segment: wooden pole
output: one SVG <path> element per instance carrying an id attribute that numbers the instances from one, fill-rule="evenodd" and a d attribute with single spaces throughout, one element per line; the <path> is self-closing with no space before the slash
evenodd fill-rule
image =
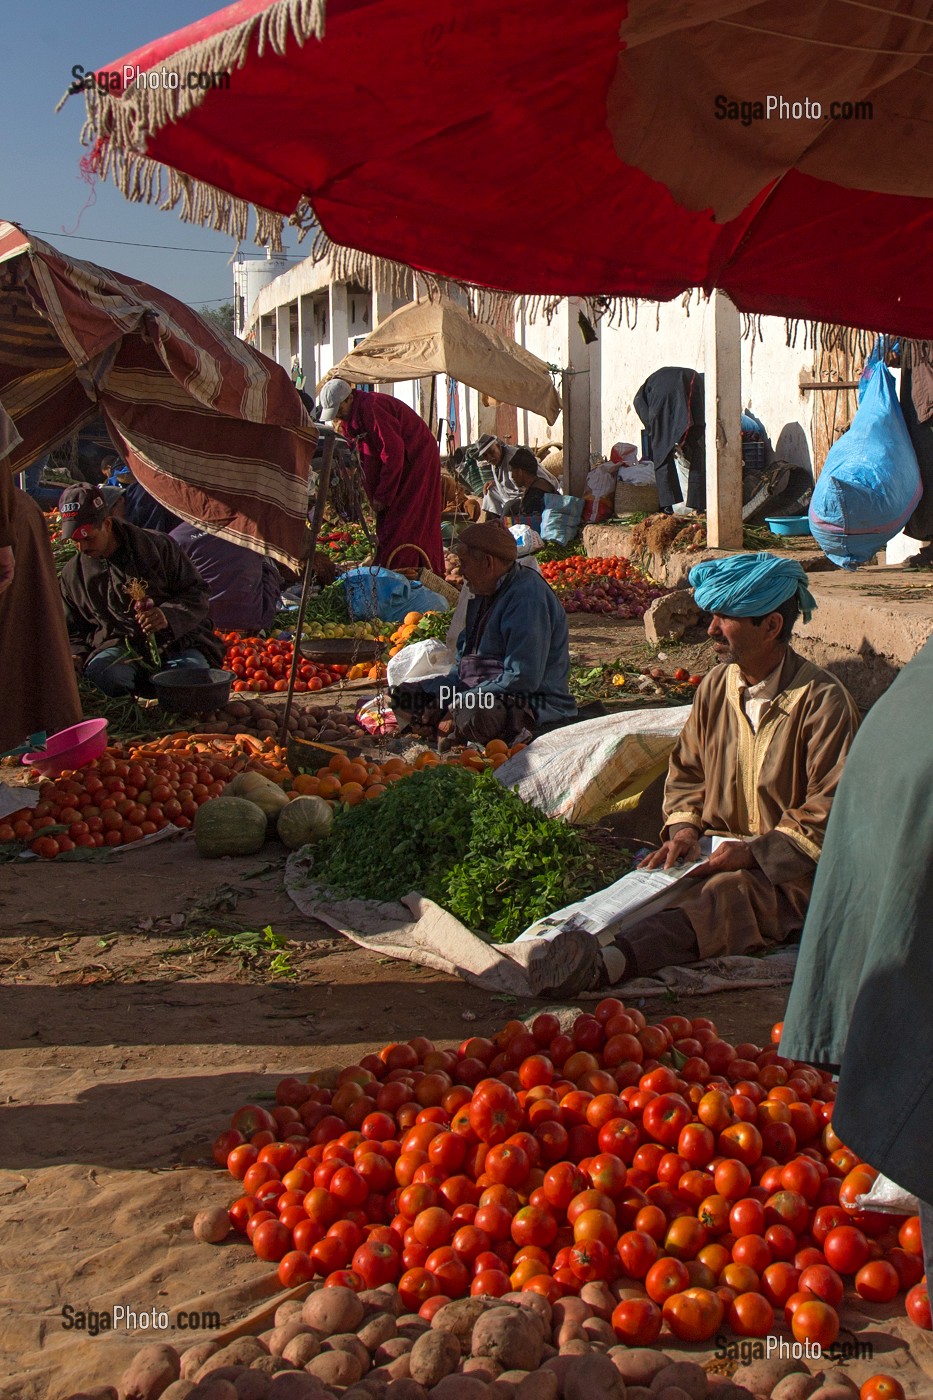
<path id="1" fill-rule="evenodd" d="M 706 424 L 707 539 L 710 548 L 741 550 L 743 539 L 742 504 L 741 386 L 740 329 L 738 310 L 724 293 L 715 290 L 710 299 L 704 337 L 704 357 Z"/>
<path id="2" fill-rule="evenodd" d="M 285 747 L 288 737 L 288 722 L 291 712 L 298 669 L 303 625 L 318 539 L 329 489 L 332 464 L 336 441 L 336 433 L 328 430 L 318 481 L 318 487 L 309 523 L 309 535 L 308 550 L 293 640 L 293 654 L 279 738 L 280 745 Z"/>

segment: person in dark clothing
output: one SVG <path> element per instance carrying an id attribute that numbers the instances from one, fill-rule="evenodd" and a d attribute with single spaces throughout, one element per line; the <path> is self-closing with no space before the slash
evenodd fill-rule
<path id="1" fill-rule="evenodd" d="M 63 538 L 73 540 L 79 552 L 63 566 L 60 582 L 75 671 L 110 696 L 147 693 L 149 676 L 156 670 L 182 666 L 216 667 L 223 659 L 223 647 L 215 637 L 209 615 L 209 593 L 206 585 L 177 544 L 166 535 L 148 531 L 114 518 L 102 492 L 89 484 L 63 491 L 60 503 Z M 132 599 L 133 586 L 138 581 L 144 586 L 151 608 Z M 158 662 L 151 655 L 152 640 L 159 651 Z"/>
<path id="2" fill-rule="evenodd" d="M 521 492 L 521 515 L 540 517 L 545 509 L 545 496 L 559 492 L 559 484 L 547 473 L 542 469 L 538 460 L 530 449 L 523 447 L 517 447 L 511 460 L 510 469 L 513 480 Z"/>
<path id="3" fill-rule="evenodd" d="M 680 367 L 666 367 L 650 375 L 635 395 L 634 407 L 648 434 L 651 458 L 654 462 L 659 501 L 662 511 L 671 515 L 674 505 L 684 500 L 676 466 L 677 453 L 681 452 L 689 465 L 689 481 L 686 504 L 691 510 L 705 510 L 705 430 L 704 375 L 694 370 Z"/>
<path id="4" fill-rule="evenodd" d="M 915 565 L 933 563 L 933 367 L 922 362 L 910 367 L 902 367 L 900 379 L 900 402 L 908 432 L 917 457 L 924 493 L 905 527 L 905 533 L 911 538 L 925 542 L 925 547 L 910 562 Z"/>
<path id="5" fill-rule="evenodd" d="M 126 522 L 139 528 L 167 534 L 180 524 L 179 518 L 160 503 L 143 488 L 140 483 L 130 476 L 124 492 L 124 518 Z"/>
<path id="6" fill-rule="evenodd" d="M 270 559 L 184 521 L 171 531 L 169 536 L 181 549 L 207 585 L 210 593 L 210 612 L 213 623 L 220 631 L 235 630 L 253 634 L 269 628 L 279 607 L 283 581 L 274 562 Z"/>

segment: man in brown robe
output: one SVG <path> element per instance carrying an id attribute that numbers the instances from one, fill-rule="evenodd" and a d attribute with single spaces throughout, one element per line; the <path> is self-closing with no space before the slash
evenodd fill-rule
<path id="1" fill-rule="evenodd" d="M 72 665 L 64 614 L 46 522 L 38 505 L 15 486 L 8 466 L 0 460 L 0 684 L 3 690 L 0 705 L 0 752 L 20 746 L 32 733 L 44 731 L 51 734 L 80 722 L 82 713 Z"/>
<path id="2" fill-rule="evenodd" d="M 815 604 L 799 564 L 760 553 L 697 565 L 689 575 L 699 606 L 713 615 L 708 631 L 720 661 L 698 687 L 693 709 L 673 753 L 665 789 L 663 845 L 643 862 L 647 869 L 700 862 L 693 873 L 697 883 L 670 908 L 638 922 L 601 950 L 593 936 L 576 933 L 530 944 L 527 965 L 533 993 L 547 987 L 567 993 L 626 980 L 667 966 L 725 954 L 741 954 L 784 940 L 802 928 L 833 796 L 860 719 L 854 702 L 839 680 L 794 652 L 789 639 L 801 608 L 807 621 Z M 732 837 L 702 861 L 700 839 L 715 835 Z"/>

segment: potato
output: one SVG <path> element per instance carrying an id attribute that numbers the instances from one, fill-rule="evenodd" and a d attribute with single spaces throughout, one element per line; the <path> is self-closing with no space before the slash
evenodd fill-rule
<path id="1" fill-rule="evenodd" d="M 192 1228 L 195 1236 L 199 1241 L 210 1244 L 217 1244 L 227 1238 L 231 1228 L 228 1211 L 224 1207 L 216 1206 L 200 1211 L 195 1215 Z"/>
<path id="2" fill-rule="evenodd" d="M 580 1338 L 574 1338 L 561 1345 L 559 1349 L 559 1355 L 564 1356 L 582 1356 L 589 1355 L 592 1349 L 591 1344 L 584 1336 Z"/>
<path id="3" fill-rule="evenodd" d="M 564 1322 L 573 1322 L 579 1325 L 593 1314 L 581 1297 L 569 1296 L 556 1301 L 552 1309 L 552 1317 L 555 1333 Z"/>
<path id="4" fill-rule="evenodd" d="M 162 1394 L 159 1400 L 185 1400 L 197 1387 L 193 1381 L 181 1378 L 170 1385 Z M 98 1400 L 103 1400 L 103 1392 L 97 1392 Z"/>
<path id="5" fill-rule="evenodd" d="M 461 1357 L 461 1345 L 453 1333 L 432 1329 L 417 1339 L 410 1355 L 410 1378 L 430 1389 L 446 1376 L 455 1371 Z"/>
<path id="6" fill-rule="evenodd" d="M 487 1395 L 491 1398 L 490 1389 L 486 1383 L 470 1375 L 451 1374 L 442 1379 L 430 1392 L 430 1400 L 486 1400 Z"/>
<path id="7" fill-rule="evenodd" d="M 410 1365 L 411 1351 L 400 1355 L 380 1368 L 391 1380 L 410 1378 Z"/>
<path id="8" fill-rule="evenodd" d="M 590 1354 L 568 1370 L 563 1387 L 564 1400 L 625 1400 L 625 1384 L 620 1374 L 607 1355 Z"/>
<path id="9" fill-rule="evenodd" d="M 589 1307 L 594 1316 L 608 1321 L 611 1317 L 616 1305 L 616 1301 L 606 1284 L 602 1282 L 590 1282 L 583 1285 L 580 1292 L 580 1300 Z"/>
<path id="10" fill-rule="evenodd" d="M 237 1393 L 234 1385 L 231 1381 L 222 1379 L 218 1380 L 209 1379 L 195 1385 L 188 1394 L 196 1400 L 237 1400 Z"/>
<path id="11" fill-rule="evenodd" d="M 358 1357 L 345 1350 L 329 1350 L 323 1351 L 306 1365 L 304 1374 L 317 1378 L 324 1387 L 346 1387 L 354 1384 L 362 1378 L 364 1369 Z M 270 1395 L 274 1394 L 270 1387 Z"/>
<path id="12" fill-rule="evenodd" d="M 396 1336 L 387 1339 L 377 1347 L 374 1354 L 374 1359 L 377 1365 L 383 1365 L 391 1363 L 404 1354 L 410 1353 L 413 1348 L 416 1339 L 412 1337 Z"/>
<path id="13" fill-rule="evenodd" d="M 437 1312 L 431 1322 L 432 1329 L 448 1332 L 454 1335 L 465 1352 L 469 1350 L 469 1343 L 476 1321 L 488 1310 L 488 1303 L 481 1297 L 470 1297 L 451 1302 Z"/>
<path id="14" fill-rule="evenodd" d="M 706 1372 L 696 1363 L 685 1361 L 678 1361 L 670 1364 L 657 1372 L 650 1383 L 650 1388 L 659 1393 L 666 1388 L 679 1387 L 693 1400 L 704 1400 L 708 1387 L 708 1378 Z"/>
<path id="15" fill-rule="evenodd" d="M 626 1400 L 652 1400 L 652 1393 L 649 1388 L 641 1385 L 628 1385 L 626 1389 Z"/>
<path id="16" fill-rule="evenodd" d="M 848 1389 L 851 1394 L 858 1395 L 859 1387 L 842 1367 L 837 1366 L 829 1369 L 820 1376 L 821 1384 L 824 1388 L 831 1385 L 841 1386 Z"/>
<path id="17" fill-rule="evenodd" d="M 415 1339 L 434 1325 L 416 1314 L 407 1314 L 403 1313 L 397 1319 L 396 1323 L 398 1331 L 401 1335 L 407 1335 Z"/>
<path id="18" fill-rule="evenodd" d="M 294 1369 L 291 1364 L 282 1357 L 277 1357 L 264 1353 L 254 1359 L 250 1364 L 250 1369 L 269 1377 L 273 1376 L 280 1371 Z"/>
<path id="19" fill-rule="evenodd" d="M 577 1322 L 565 1321 L 558 1329 L 555 1340 L 559 1349 L 574 1341 L 588 1341 L 587 1335 L 585 1331 L 583 1322 Z M 592 1320 L 588 1318 L 587 1322 Z"/>
<path id="20" fill-rule="evenodd" d="M 120 1391 L 123 1400 L 157 1400 L 168 1386 L 180 1377 L 180 1356 L 174 1348 L 165 1344 L 150 1344 L 140 1350 L 121 1378 Z"/>
<path id="21" fill-rule="evenodd" d="M 357 1296 L 352 1290 L 342 1287 L 327 1287 L 312 1293 L 305 1302 L 302 1313 L 302 1319 L 309 1326 L 326 1336 L 349 1333 L 354 1330 L 363 1319 L 364 1309 Z"/>
<path id="22" fill-rule="evenodd" d="M 330 1400 L 323 1387 L 305 1372 L 292 1371 L 279 1373 L 269 1383 L 267 1392 L 268 1400 Z"/>
<path id="23" fill-rule="evenodd" d="M 307 1329 L 302 1329 L 289 1338 L 280 1353 L 281 1357 L 297 1368 L 302 1369 L 321 1352 L 321 1343 L 316 1333 Z"/>
<path id="24" fill-rule="evenodd" d="M 193 1378 L 199 1382 L 218 1370 L 239 1366 L 248 1367 L 259 1357 L 268 1356 L 267 1352 L 255 1336 L 244 1336 L 236 1339 L 225 1347 L 214 1352 Z"/>
<path id="25" fill-rule="evenodd" d="M 560 1386 L 555 1372 L 540 1368 L 538 1371 L 530 1373 L 518 1386 L 515 1392 L 515 1400 L 558 1400 L 560 1393 Z"/>
<path id="26" fill-rule="evenodd" d="M 361 1374 L 365 1374 L 370 1368 L 370 1355 L 368 1350 L 356 1333 L 346 1333 L 333 1336 L 323 1342 L 322 1349 L 346 1352 L 355 1357 L 361 1368 Z"/>
<path id="27" fill-rule="evenodd" d="M 261 1335 L 271 1355 L 276 1356 L 282 1356 L 287 1345 L 298 1336 L 305 1335 L 312 1337 L 320 1350 L 320 1336 L 303 1322 L 300 1311 L 296 1314 L 292 1314 L 285 1322 L 279 1324 L 267 1334 Z"/>
<path id="28" fill-rule="evenodd" d="M 539 1319 L 542 1325 L 542 1334 L 545 1339 L 549 1338 L 552 1324 L 552 1308 L 548 1300 L 538 1293 L 531 1291 L 519 1293 L 518 1306 Z"/>
<path id="29" fill-rule="evenodd" d="M 384 1400 L 427 1400 L 427 1392 L 423 1386 L 406 1378 L 391 1381 L 384 1394 Z"/>
<path id="30" fill-rule="evenodd" d="M 478 1357 L 468 1357 L 462 1362 L 461 1369 L 462 1374 L 473 1376 L 488 1383 L 496 1379 L 501 1373 L 502 1368 L 490 1358 Z"/>
<path id="31" fill-rule="evenodd" d="M 657 1374 L 671 1364 L 671 1360 L 665 1353 L 649 1348 L 633 1348 L 617 1345 L 609 1352 L 609 1357 L 628 1385 L 636 1384 L 648 1388 Z"/>
<path id="32" fill-rule="evenodd" d="M 771 1400 L 807 1400 L 822 1384 L 821 1376 L 801 1372 L 788 1375 L 775 1386 L 771 1394 Z"/>
<path id="33" fill-rule="evenodd" d="M 204 1365 L 205 1362 L 219 1350 L 218 1343 L 211 1341 L 202 1341 L 188 1348 L 180 1355 L 180 1378 L 193 1380 Z"/>
<path id="34" fill-rule="evenodd" d="M 602 1345 L 607 1349 L 617 1344 L 617 1338 L 609 1322 L 598 1316 L 586 1320 L 583 1325 L 584 1337 L 594 1343 Z"/>
<path id="35" fill-rule="evenodd" d="M 536 1370 L 540 1362 L 543 1340 L 539 1326 L 524 1310 L 502 1307 L 494 1307 L 483 1314 L 475 1324 L 472 1336 L 472 1351 L 475 1356 L 490 1356 L 506 1369 Z"/>
<path id="36" fill-rule="evenodd" d="M 109 1386 L 95 1387 L 93 1390 L 76 1393 L 69 1397 L 68 1400 L 119 1400 L 118 1393 L 115 1387 Z"/>
<path id="37" fill-rule="evenodd" d="M 664 1386 L 660 1391 L 650 1390 L 649 1394 L 658 1397 L 658 1400 L 690 1400 L 688 1393 L 678 1386 L 674 1385 Z"/>
<path id="38" fill-rule="evenodd" d="M 358 1331 L 359 1340 L 369 1352 L 375 1353 L 383 1343 L 397 1335 L 396 1318 L 388 1312 L 377 1312 L 364 1320 Z"/>
<path id="39" fill-rule="evenodd" d="M 240 1374 L 233 1383 L 239 1400 L 268 1400 L 268 1389 L 270 1382 L 270 1378 L 264 1374 L 250 1368 Z"/>
<path id="40" fill-rule="evenodd" d="M 808 1369 L 802 1361 L 789 1358 L 777 1358 L 771 1359 L 761 1359 L 739 1367 L 733 1375 L 733 1380 L 736 1384 L 744 1386 L 754 1394 L 771 1395 L 777 1384 L 787 1376 L 796 1373 L 808 1374 Z"/>
<path id="41" fill-rule="evenodd" d="M 832 1381 L 828 1384 L 822 1383 L 817 1390 L 811 1392 L 810 1400 L 852 1400 L 852 1396 L 858 1396 L 858 1390 L 854 1390 L 850 1387 L 837 1381 Z"/>

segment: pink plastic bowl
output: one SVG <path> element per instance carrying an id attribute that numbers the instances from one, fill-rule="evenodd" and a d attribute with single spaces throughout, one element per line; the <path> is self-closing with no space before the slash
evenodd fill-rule
<path id="1" fill-rule="evenodd" d="M 53 778 L 65 771 L 79 769 L 102 755 L 106 750 L 108 721 L 104 719 L 91 719 L 48 737 L 46 751 L 23 755 L 23 763 L 31 766 L 44 777 Z"/>

